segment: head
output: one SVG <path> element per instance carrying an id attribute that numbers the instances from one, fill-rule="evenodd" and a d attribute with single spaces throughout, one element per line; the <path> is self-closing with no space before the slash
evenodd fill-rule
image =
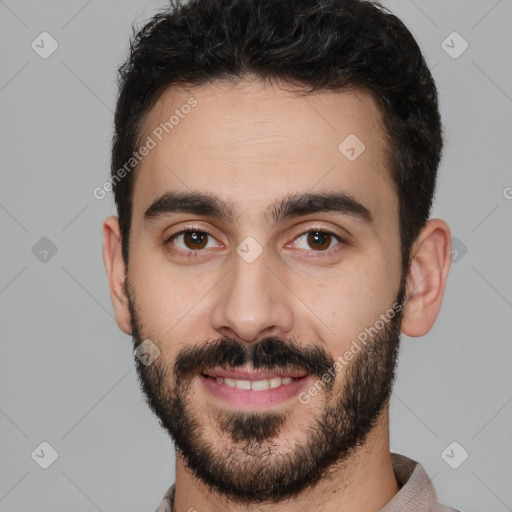
<path id="1" fill-rule="evenodd" d="M 401 21 L 381 6 L 367 1 L 327 0 L 282 1 L 192 0 L 185 4 L 174 2 L 133 36 L 129 58 L 120 69 L 111 172 L 118 217 L 106 218 L 104 256 L 119 328 L 133 337 L 135 349 L 148 342 L 159 356 L 148 365 L 136 358 L 137 371 L 148 403 L 175 442 L 178 453 L 192 473 L 208 485 L 242 501 L 281 500 L 315 483 L 334 465 L 343 466 L 383 422 L 391 391 L 401 332 L 420 337 L 431 329 L 440 308 L 449 266 L 450 232 L 443 220 L 429 219 L 442 147 L 442 131 L 435 84 L 415 40 Z M 296 375 L 290 397 L 273 405 L 230 403 L 210 393 L 217 369 L 253 368 Z"/>

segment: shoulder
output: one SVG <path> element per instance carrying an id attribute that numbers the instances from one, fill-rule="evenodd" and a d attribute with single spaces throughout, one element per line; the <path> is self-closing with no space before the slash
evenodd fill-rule
<path id="1" fill-rule="evenodd" d="M 161 502 L 155 511 L 156 512 L 172 512 L 174 498 L 175 484 L 172 484 L 168 489 L 165 494 Z"/>

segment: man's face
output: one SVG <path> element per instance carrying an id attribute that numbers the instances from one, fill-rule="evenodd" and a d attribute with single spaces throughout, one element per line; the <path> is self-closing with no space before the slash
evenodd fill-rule
<path id="1" fill-rule="evenodd" d="M 156 143 L 142 161 L 135 180 L 127 283 L 135 347 L 148 339 L 161 353 L 149 366 L 136 359 L 137 370 L 147 401 L 176 444 L 177 454 L 204 484 L 242 502 L 284 499 L 315 483 L 334 464 L 341 466 L 366 438 L 384 414 L 393 378 L 399 339 L 401 314 L 395 303 L 403 301 L 405 287 L 401 271 L 397 197 L 386 170 L 380 115 L 371 97 L 362 94 L 326 92 L 305 98 L 275 86 L 243 82 L 235 86 L 219 82 L 191 91 L 169 89 L 151 109 L 140 140 L 146 144 L 148 135 Z M 268 370 L 264 379 L 249 375 L 235 383 L 236 389 L 217 378 L 220 370 Z M 162 200 L 165 193 L 193 195 L 175 211 L 176 201 Z M 280 208 L 273 206 L 288 198 L 319 194 L 311 200 L 290 201 Z M 246 389 L 255 380 L 269 380 L 270 389 Z M 213 200 L 226 202 L 229 212 L 212 207 Z M 326 206 L 325 195 L 343 196 Z M 208 204 L 200 201 L 205 194 L 214 199 Z M 167 133 L 161 128 L 174 115 Z M 292 380 L 278 381 L 287 374 Z"/>

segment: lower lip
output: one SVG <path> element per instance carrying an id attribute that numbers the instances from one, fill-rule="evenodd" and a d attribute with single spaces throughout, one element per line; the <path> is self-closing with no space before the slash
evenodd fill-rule
<path id="1" fill-rule="evenodd" d="M 307 385 L 311 378 L 310 376 L 306 376 L 297 380 L 293 380 L 291 383 L 279 386 L 280 387 L 257 391 L 251 390 L 245 390 L 229 387 L 223 383 L 217 383 L 215 379 L 201 375 L 200 380 L 209 393 L 225 404 L 240 409 L 253 409 L 256 407 L 262 408 L 282 403 L 297 395 Z"/>

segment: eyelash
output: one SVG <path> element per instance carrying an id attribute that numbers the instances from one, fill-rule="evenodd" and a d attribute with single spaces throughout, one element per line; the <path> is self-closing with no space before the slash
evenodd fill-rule
<path id="1" fill-rule="evenodd" d="M 336 239 L 339 243 L 333 248 L 320 251 L 312 251 L 318 253 L 330 253 L 340 245 L 348 245 L 344 239 L 338 235 L 321 227 L 316 227 L 301 233 L 293 239 L 294 241 L 308 234 L 317 232 L 325 235 L 329 235 Z M 167 245 L 174 239 L 182 234 L 193 233 L 200 233 L 214 238 L 212 234 L 202 229 L 196 228 L 193 226 L 173 234 L 164 241 L 164 245 Z M 170 246 L 167 250 L 173 254 L 177 254 L 189 258 L 193 258 L 201 256 L 206 249 L 195 251 L 197 250 L 192 250 L 184 251 L 180 249 L 175 249 Z M 321 254 L 309 257 L 316 258 L 328 257 L 323 254 Z"/>

